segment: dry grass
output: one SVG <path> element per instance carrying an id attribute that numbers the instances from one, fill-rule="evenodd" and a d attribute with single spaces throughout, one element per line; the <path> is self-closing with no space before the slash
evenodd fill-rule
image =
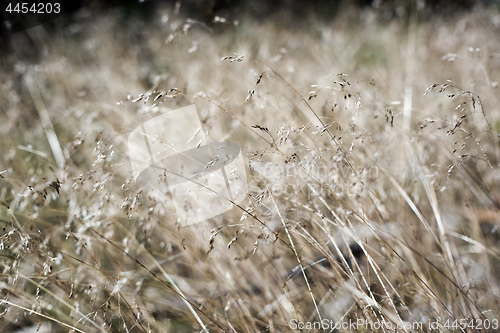
<path id="1" fill-rule="evenodd" d="M 292 321 L 351 321 L 424 322 L 422 331 L 429 331 L 429 322 L 452 320 L 500 320 L 499 208 L 500 54 L 498 12 L 486 11 L 460 16 L 451 21 L 411 19 L 380 23 L 372 11 L 346 12 L 331 24 L 310 19 L 298 29 L 286 29 L 275 23 L 243 19 L 236 25 L 231 22 L 206 24 L 186 19 L 166 8 L 146 23 L 130 17 L 125 26 L 114 13 L 73 24 L 53 33 L 39 26 L 16 37 L 14 55 L 3 60 L 14 68 L 2 70 L 0 142 L 1 300 L 0 331 L 149 332 L 225 331 L 230 332 L 289 332 Z M 126 146 L 127 135 L 133 128 L 167 109 L 174 109 L 195 103 L 210 141 L 231 141 L 241 146 L 247 166 L 248 198 L 241 206 L 200 224 L 181 228 L 174 213 L 133 183 Z M 155 95 L 174 88 L 177 92 L 148 103 L 131 101 L 142 93 Z M 21 55 L 28 42 L 39 50 L 39 60 L 29 60 Z M 347 328 L 342 332 L 371 331 L 365 327 Z M 440 326 L 442 331 L 461 331 L 457 328 Z M 464 331 L 497 331 L 467 327 Z"/>

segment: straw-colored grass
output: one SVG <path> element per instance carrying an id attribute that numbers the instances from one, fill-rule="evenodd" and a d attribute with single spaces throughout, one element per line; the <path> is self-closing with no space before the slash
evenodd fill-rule
<path id="1" fill-rule="evenodd" d="M 287 332 L 320 322 L 340 332 L 369 332 L 371 325 L 414 325 L 406 332 L 438 332 L 458 331 L 465 321 L 464 332 L 495 332 L 500 319 L 499 194 L 500 68 L 499 13 L 492 10 L 460 15 L 448 21 L 417 16 L 383 22 L 372 10 L 344 11 L 331 23 L 310 18 L 291 29 L 271 19 L 260 22 L 247 18 L 207 23 L 187 19 L 166 7 L 145 22 L 131 17 L 125 24 L 117 14 L 109 13 L 56 29 L 37 27 L 13 37 L 11 54 L 5 57 L 0 91 L 0 216 L 1 228 L 0 331 L 79 332 Z M 200 224 L 179 226 L 174 210 L 134 184 L 127 149 L 127 136 L 135 127 L 168 109 L 174 109 L 195 103 L 209 141 L 230 141 L 239 145 L 245 157 L 249 198 L 231 210 Z M 148 102 L 134 100 L 141 94 L 152 94 Z M 35 56 L 24 54 L 29 47 L 37 49 Z M 176 89 L 153 102 L 155 95 Z M 365 322 L 355 328 L 346 323 Z"/>

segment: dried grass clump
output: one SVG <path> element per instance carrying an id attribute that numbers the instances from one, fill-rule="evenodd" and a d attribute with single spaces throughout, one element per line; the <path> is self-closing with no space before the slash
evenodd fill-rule
<path id="1" fill-rule="evenodd" d="M 288 332 L 294 323 L 326 321 L 333 324 L 361 320 L 396 324 L 422 322 L 423 328 L 406 328 L 406 332 L 429 331 L 429 324 L 439 320 L 441 331 L 461 331 L 452 322 L 466 318 L 465 332 L 482 331 L 477 323 L 499 319 L 499 159 L 500 105 L 498 100 L 500 56 L 498 13 L 485 11 L 460 17 L 457 22 L 392 21 L 381 26 L 370 11 L 347 13 L 332 23 L 311 20 L 303 29 L 289 30 L 267 21 L 216 19 L 210 24 L 183 18 L 167 8 L 146 25 L 131 18 L 128 29 L 117 29 L 119 16 L 94 17 L 91 24 L 80 22 L 49 35 L 42 26 L 32 30 L 26 38 L 43 37 L 45 52 L 36 63 L 21 59 L 14 61 L 13 70 L 2 73 L 1 99 L 0 219 L 3 230 L 0 240 L 1 268 L 0 331 L 21 331 L 36 328 L 40 332 L 167 332 L 217 331 L 236 332 Z M 161 112 L 195 103 L 208 140 L 237 142 L 247 163 L 248 199 L 230 211 L 199 224 L 181 228 L 170 206 L 134 184 L 126 146 L 128 132 Z M 343 328 L 343 332 L 372 331 L 365 326 Z"/>

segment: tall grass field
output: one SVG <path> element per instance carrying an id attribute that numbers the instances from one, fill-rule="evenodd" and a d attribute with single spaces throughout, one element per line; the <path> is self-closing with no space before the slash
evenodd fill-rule
<path id="1" fill-rule="evenodd" d="M 365 8 L 342 1 L 330 18 L 321 7 L 292 14 L 279 10 L 263 15 L 250 15 L 244 10 L 216 12 L 187 11 L 181 2 L 158 2 L 151 11 L 136 13 L 124 6 L 87 6 L 50 22 L 4 36 L 0 64 L 0 332 L 488 332 L 500 332 L 500 13 L 498 6 L 483 3 L 442 15 L 424 1 L 394 1 L 394 9 L 377 0 Z M 193 129 L 208 142 L 232 142 L 240 148 L 245 189 L 242 202 L 229 199 L 230 207 L 202 221 L 183 224 L 173 204 L 175 195 L 165 186 L 161 196 L 137 183 L 129 142 L 130 133 L 152 119 L 194 104 L 202 126 Z M 163 133 L 194 130 L 182 122 L 171 122 L 155 129 Z"/>

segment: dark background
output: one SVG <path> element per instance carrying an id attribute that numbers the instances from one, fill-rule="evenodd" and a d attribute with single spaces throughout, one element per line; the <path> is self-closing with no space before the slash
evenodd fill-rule
<path id="1" fill-rule="evenodd" d="M 73 22 L 82 16 L 80 12 L 85 11 L 91 15 L 105 15 L 111 11 L 118 13 L 123 25 L 127 26 L 127 20 L 132 17 L 146 22 L 158 9 L 167 6 L 175 7 L 177 2 L 180 6 L 179 14 L 206 22 L 211 22 L 215 16 L 225 17 L 229 22 L 249 16 L 255 20 L 280 20 L 288 29 L 302 29 L 301 24 L 308 20 L 302 20 L 313 15 L 318 20 L 330 21 L 345 12 L 346 8 L 354 9 L 357 13 L 367 10 L 375 11 L 377 19 L 383 22 L 388 22 L 395 19 L 407 19 L 412 11 L 418 8 L 419 20 L 428 20 L 437 16 L 441 19 L 448 20 L 467 11 L 473 11 L 476 7 L 500 9 L 500 0 L 348 0 L 217 0 L 79 0 L 48 0 L 42 2 L 60 2 L 64 13 L 56 16 L 44 15 L 8 14 L 5 9 L 9 3 L 13 5 L 20 2 L 33 3 L 33 0 L 0 0 L 2 24 L 0 26 L 0 58 L 13 53 L 15 48 L 11 44 L 12 39 L 19 39 L 25 30 L 37 25 L 44 24 L 44 29 L 49 33 Z"/>
<path id="2" fill-rule="evenodd" d="M 239 16 L 243 14 L 250 15 L 257 19 L 264 19 L 277 13 L 285 17 L 289 17 L 295 20 L 305 17 L 308 13 L 314 13 L 324 20 L 334 19 L 339 12 L 341 7 L 348 5 L 360 8 L 372 8 L 380 12 L 380 16 L 388 20 L 405 14 L 412 7 L 418 6 L 426 16 L 440 16 L 444 17 L 465 11 L 473 10 L 477 6 L 489 6 L 500 7 L 500 0 L 352 0 L 235 0 L 123 0 L 49 0 L 41 2 L 58 2 L 62 4 L 66 13 L 70 15 L 82 8 L 88 7 L 94 12 L 105 13 L 110 10 L 119 10 L 125 15 L 149 15 L 160 5 L 165 7 L 165 4 L 175 6 L 176 2 L 180 3 L 181 10 L 184 14 L 196 16 L 197 19 L 211 21 L 214 15 L 225 16 Z M 8 3 L 14 4 L 18 2 L 33 3 L 33 0 L 0 0 L 2 7 L 2 21 L 7 20 L 5 9 Z M 8 31 L 3 23 L 2 28 L 4 33 Z"/>

